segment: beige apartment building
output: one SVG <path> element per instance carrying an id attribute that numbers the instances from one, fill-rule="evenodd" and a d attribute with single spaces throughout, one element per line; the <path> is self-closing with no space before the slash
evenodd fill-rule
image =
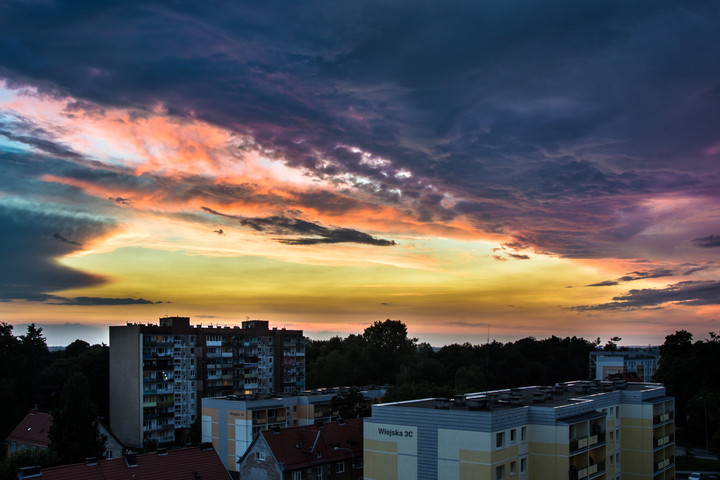
<path id="1" fill-rule="evenodd" d="M 587 480 L 666 480 L 675 478 L 674 399 L 667 396 L 663 385 L 654 383 L 598 382 L 575 381 L 548 387 L 532 387 L 476 393 L 457 396 L 453 399 L 426 399 L 374 405 L 371 418 L 366 419 L 364 429 L 364 480 L 437 479 L 546 480 L 550 479 Z"/>
<path id="2" fill-rule="evenodd" d="M 337 388 L 321 389 L 282 395 L 244 395 L 202 399 L 202 442 L 211 442 L 228 470 L 234 474 L 238 471 L 238 463 L 254 440 L 264 431 L 328 423 L 338 420 L 338 412 L 332 409 L 331 402 L 334 397 L 343 395 L 349 388 Z M 365 408 L 379 401 L 386 391 L 385 387 L 369 386 L 356 389 L 362 395 Z"/>

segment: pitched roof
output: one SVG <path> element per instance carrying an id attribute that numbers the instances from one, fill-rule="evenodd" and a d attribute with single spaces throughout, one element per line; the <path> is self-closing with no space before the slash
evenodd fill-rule
<path id="1" fill-rule="evenodd" d="M 358 458 L 363 454 L 363 419 L 353 419 L 342 422 L 325 423 L 323 426 L 311 425 L 281 429 L 277 431 L 267 430 L 261 432 L 264 439 L 276 459 L 286 471 L 347 459 Z M 337 451 L 334 447 L 340 447 Z"/>
<path id="2" fill-rule="evenodd" d="M 36 410 L 31 410 L 15 428 L 6 439 L 8 443 L 12 442 L 43 447 L 48 447 L 50 443 L 48 435 L 49 430 L 52 423 L 52 414 L 40 412 Z"/>
<path id="3" fill-rule="evenodd" d="M 94 463 L 84 463 L 41 469 L 42 475 L 34 478 L 45 480 L 94 480 L 100 478 L 107 480 L 126 480 L 130 478 L 138 480 L 230 480 L 230 476 L 216 452 L 211 446 L 199 446 L 138 455 L 134 456 L 135 462 L 129 462 L 123 457 L 98 461 Z M 133 467 L 128 464 L 137 463 Z"/>

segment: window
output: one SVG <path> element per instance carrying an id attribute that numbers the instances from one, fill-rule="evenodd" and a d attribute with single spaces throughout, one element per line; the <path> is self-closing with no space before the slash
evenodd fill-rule
<path id="1" fill-rule="evenodd" d="M 615 412 L 615 414 L 617 418 L 620 418 L 620 410 L 619 406 L 616 406 L 615 409 L 616 414 Z"/>
<path id="2" fill-rule="evenodd" d="M 527 442 L 527 427 L 524 427 L 524 425 L 521 429 L 521 441 L 525 442 L 526 440 Z"/>
<path id="3" fill-rule="evenodd" d="M 337 464 L 336 474 L 337 473 L 344 473 L 345 471 L 345 463 L 343 462 L 341 462 Z"/>
<path id="4" fill-rule="evenodd" d="M 527 471 L 527 459 L 528 458 L 524 457 L 520 459 L 520 473 L 526 473 Z"/>
<path id="5" fill-rule="evenodd" d="M 500 432 L 496 434 L 496 448 L 503 448 L 504 444 L 505 434 L 505 432 Z"/>
<path id="6" fill-rule="evenodd" d="M 302 479 L 302 475 L 300 471 L 296 471 L 292 473 L 292 480 L 300 480 Z"/>
<path id="7" fill-rule="evenodd" d="M 504 478 L 504 469 L 505 471 L 504 465 L 503 465 L 496 467 L 496 480 L 503 480 Z"/>
<path id="8" fill-rule="evenodd" d="M 514 461 L 513 460 L 510 464 L 510 474 L 511 476 L 516 474 L 516 462 Z"/>
<path id="9" fill-rule="evenodd" d="M 256 452 L 256 460 L 259 461 L 265 461 L 265 452 L 258 452 L 260 451 Z"/>
<path id="10" fill-rule="evenodd" d="M 321 467 L 317 467 L 316 470 L 316 477 L 315 475 L 316 480 L 323 480 L 323 468 Z"/>
<path id="11" fill-rule="evenodd" d="M 516 442 L 516 429 L 511 429 L 510 432 L 510 443 L 513 444 Z"/>

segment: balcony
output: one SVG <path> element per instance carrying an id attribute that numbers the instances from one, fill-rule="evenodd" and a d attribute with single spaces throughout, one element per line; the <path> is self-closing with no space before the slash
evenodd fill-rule
<path id="1" fill-rule="evenodd" d="M 656 474 L 660 472 L 670 468 L 670 467 L 674 466 L 674 457 L 671 456 L 663 460 L 658 461 L 654 462 L 654 474 Z"/>
<path id="2" fill-rule="evenodd" d="M 670 421 L 674 420 L 674 416 L 673 412 L 666 412 L 666 413 L 654 416 L 653 419 L 653 425 L 656 426 L 666 423 L 670 422 Z"/>
<path id="3" fill-rule="evenodd" d="M 660 437 L 655 437 L 653 441 L 653 448 L 656 449 L 663 448 L 674 442 L 674 434 L 664 436 Z"/>

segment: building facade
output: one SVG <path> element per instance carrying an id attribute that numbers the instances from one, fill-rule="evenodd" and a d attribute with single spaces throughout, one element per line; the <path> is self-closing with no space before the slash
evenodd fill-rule
<path id="1" fill-rule="evenodd" d="M 262 395 L 249 395 L 202 399 L 202 442 L 211 442 L 228 470 L 233 473 L 239 471 L 238 462 L 254 440 L 264 431 L 283 428 L 313 425 L 319 422 L 326 424 L 338 420 L 338 411 L 331 406 L 332 399 L 342 395 L 350 389 L 344 388 L 322 389 L 280 396 Z M 386 388 L 371 386 L 355 390 L 362 395 L 364 407 L 369 409 L 372 404 L 378 402 L 385 393 Z"/>
<path id="2" fill-rule="evenodd" d="M 631 373 L 636 373 L 641 381 L 646 382 L 652 382 L 654 376 L 657 371 L 660 355 L 659 346 L 651 347 L 624 347 L 620 350 L 604 350 L 592 351 L 589 355 L 590 377 L 599 380 L 605 380 L 612 375 Z"/>
<path id="3" fill-rule="evenodd" d="M 674 401 L 660 384 L 614 382 L 590 382 L 578 381 L 547 387 L 530 387 L 457 396 L 453 399 L 429 399 L 374 405 L 371 418 L 365 420 L 364 436 L 365 480 L 414 479 L 460 479 L 483 478 L 495 480 L 597 479 L 602 480 L 675 479 Z"/>
<path id="4" fill-rule="evenodd" d="M 198 417 L 202 397 L 238 394 L 269 394 L 273 392 L 290 393 L 305 389 L 305 341 L 301 330 L 270 329 L 268 321 L 250 320 L 242 323 L 242 327 L 219 327 L 191 325 L 189 317 L 163 317 L 158 324 L 132 324 L 110 327 L 110 396 L 111 428 L 121 442 L 129 446 L 140 447 L 153 443 L 161 445 L 183 440 L 192 424 Z"/>

